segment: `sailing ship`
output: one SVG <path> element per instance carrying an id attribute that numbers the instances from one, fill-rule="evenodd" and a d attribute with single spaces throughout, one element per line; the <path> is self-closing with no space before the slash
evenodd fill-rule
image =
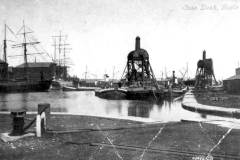
<path id="1" fill-rule="evenodd" d="M 66 47 L 70 44 L 68 44 L 66 43 L 67 37 L 67 35 L 63 35 L 61 31 L 60 30 L 60 34 L 56 36 L 53 36 L 54 42 L 53 47 L 54 45 L 54 56 L 53 60 L 56 65 L 55 73 L 53 81 L 51 87 L 52 90 L 58 90 L 69 91 L 75 90 L 77 89 L 73 86 L 73 82 L 69 80 L 68 79 L 68 70 L 69 66 L 67 66 L 66 61 L 67 59 L 66 54 L 71 48 Z M 57 50 L 58 52 L 58 60 L 57 57 Z"/>
<path id="2" fill-rule="evenodd" d="M 39 44 L 41 42 L 28 42 L 27 39 L 27 34 L 33 33 L 31 31 L 27 32 L 26 29 L 24 22 L 23 21 L 23 25 L 17 34 L 21 34 L 23 37 L 23 42 L 18 44 L 12 45 L 12 48 L 19 48 L 19 47 L 23 48 L 23 55 L 20 55 L 24 57 L 24 62 L 22 65 L 23 74 L 21 80 L 19 77 L 17 80 L 12 72 L 12 67 L 10 72 L 7 60 L 7 46 L 8 48 L 7 41 L 7 29 L 11 30 L 10 29 L 5 23 L 4 30 L 3 51 L 3 60 L 0 60 L 0 93 L 15 92 L 24 92 L 43 91 L 47 91 L 49 88 L 51 84 L 52 80 L 51 78 L 47 78 L 45 77 L 43 72 L 42 71 L 38 74 L 40 75 L 38 79 L 34 79 L 28 78 L 32 76 L 30 76 L 29 66 L 28 59 L 27 55 L 29 55 L 27 46 Z"/>
<path id="3" fill-rule="evenodd" d="M 70 47 L 69 49 L 69 44 L 65 42 L 67 42 L 67 38 L 68 36 L 64 34 L 60 31 L 59 35 L 55 36 L 53 36 L 54 44 L 53 43 L 54 49 L 54 53 L 53 60 L 56 65 L 55 73 L 54 78 L 52 82 L 51 89 L 53 90 L 72 91 L 92 91 L 96 89 L 93 87 L 87 87 L 79 86 L 79 81 L 78 77 L 71 76 L 68 74 L 69 64 L 69 59 L 67 56 L 67 52 L 68 54 L 71 49 Z"/>

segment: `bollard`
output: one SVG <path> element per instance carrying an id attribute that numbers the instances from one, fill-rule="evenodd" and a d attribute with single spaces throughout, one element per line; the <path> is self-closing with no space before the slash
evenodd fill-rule
<path id="1" fill-rule="evenodd" d="M 38 104 L 38 113 L 36 119 L 36 133 L 37 137 L 41 137 L 44 132 L 46 131 L 47 127 L 47 121 L 49 120 L 50 116 L 50 104 L 46 103 L 40 103 L 42 104 Z"/>
<path id="2" fill-rule="evenodd" d="M 13 119 L 12 123 L 13 127 L 13 129 L 11 133 L 9 134 L 12 136 L 16 136 L 23 135 L 24 133 L 24 118 L 26 114 L 26 110 L 22 109 L 18 109 L 20 110 L 11 111 L 11 116 Z"/>
<path id="3" fill-rule="evenodd" d="M 41 137 L 41 116 L 38 114 L 36 118 L 36 135 L 37 137 Z"/>
<path id="4" fill-rule="evenodd" d="M 38 114 L 36 118 L 36 136 L 38 137 L 42 137 L 42 136 L 46 129 L 46 119 L 44 111 L 41 115 Z"/>
<path id="5" fill-rule="evenodd" d="M 45 113 L 44 111 L 41 115 L 41 131 L 43 134 L 46 130 L 46 118 Z"/>
<path id="6" fill-rule="evenodd" d="M 41 103 L 39 104 L 38 105 L 38 114 L 40 114 L 43 110 L 45 113 L 45 129 L 47 129 L 47 122 L 49 121 L 50 117 L 50 104 L 46 103 Z"/>

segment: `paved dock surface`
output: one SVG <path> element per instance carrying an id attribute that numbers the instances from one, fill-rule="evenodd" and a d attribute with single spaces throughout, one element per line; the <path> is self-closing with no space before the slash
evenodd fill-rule
<path id="1" fill-rule="evenodd" d="M 210 103 L 210 100 L 205 100 L 205 103 L 203 104 L 199 103 L 201 102 L 204 96 L 204 93 L 200 94 L 195 94 L 191 92 L 187 92 L 184 96 L 183 100 L 182 105 L 183 108 L 191 111 L 205 114 L 209 114 L 213 115 L 229 117 L 236 118 L 240 119 L 240 108 L 231 108 L 228 106 L 229 107 L 217 106 L 212 104 L 208 104 Z M 220 98 L 218 97 L 209 97 L 212 98 Z M 201 98 L 198 97 L 202 96 L 201 97 Z M 199 100 L 200 98 L 201 100 Z"/>
<path id="2" fill-rule="evenodd" d="M 176 159 L 197 159 L 209 157 L 215 159 L 240 159 L 240 133 L 238 129 L 221 127 L 217 125 L 200 122 L 188 121 L 172 123 L 146 123 L 124 120 L 105 118 L 82 116 L 60 115 L 52 115 L 48 127 L 48 133 L 40 138 L 32 137 L 28 137 L 12 142 L 5 143 L 0 141 L 0 159 L 21 159 L 32 160 L 45 159 L 52 160 L 69 159 L 92 160 L 146 160 L 167 159 L 171 160 Z M 11 120 L 9 115 L 0 115 L 0 129 L 1 133 L 11 130 Z M 26 119 L 31 120 L 34 115 L 28 115 Z M 34 127 L 29 129 L 34 131 Z"/>

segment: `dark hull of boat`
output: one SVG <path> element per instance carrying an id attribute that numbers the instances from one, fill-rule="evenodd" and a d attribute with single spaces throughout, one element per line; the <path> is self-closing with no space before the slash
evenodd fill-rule
<path id="1" fill-rule="evenodd" d="M 77 88 L 73 87 L 62 87 L 62 90 L 65 91 L 94 91 L 98 88 L 85 87 L 81 87 Z"/>
<path id="2" fill-rule="evenodd" d="M 94 87 L 80 87 L 76 89 L 78 90 L 76 91 L 94 91 L 100 88 Z"/>
<path id="3" fill-rule="evenodd" d="M 103 90 L 105 89 L 101 90 L 95 91 L 95 96 L 97 96 L 101 98 L 108 99 L 113 99 L 117 100 L 121 99 L 134 100 L 138 100 L 155 101 L 159 101 L 163 100 L 163 96 L 164 96 L 163 92 L 159 91 L 147 90 L 129 90 L 111 89 Z"/>
<path id="4" fill-rule="evenodd" d="M 127 93 L 126 95 L 126 91 L 115 89 L 110 89 L 106 90 L 96 90 L 95 92 L 95 96 L 102 98 L 107 99 L 115 100 L 126 99 Z"/>
<path id="5" fill-rule="evenodd" d="M 51 82 L 51 80 L 44 80 L 46 81 L 30 82 L 25 81 L 19 82 L 0 82 L 0 93 L 17 92 L 41 92 L 46 91 L 50 88 Z"/>
<path id="6" fill-rule="evenodd" d="M 60 90 L 62 88 L 59 82 L 55 81 L 52 81 L 51 85 L 51 89 L 54 90 Z"/>
<path id="7" fill-rule="evenodd" d="M 64 91 L 77 91 L 77 89 L 73 87 L 63 86 L 62 89 Z"/>
<path id="8" fill-rule="evenodd" d="M 163 100 L 163 96 L 164 96 L 163 92 L 150 90 L 142 90 L 138 91 L 127 91 L 127 99 L 132 100 L 140 100 L 155 101 L 159 101 Z"/>
<path id="9" fill-rule="evenodd" d="M 166 91 L 164 92 L 164 96 L 168 98 L 172 98 L 181 96 L 185 94 L 185 91 L 181 91 L 181 90 L 176 91 L 172 90 L 174 91 Z"/>

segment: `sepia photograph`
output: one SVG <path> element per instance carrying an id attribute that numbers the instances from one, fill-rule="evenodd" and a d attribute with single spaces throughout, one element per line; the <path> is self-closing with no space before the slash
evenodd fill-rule
<path id="1" fill-rule="evenodd" d="M 240 160 L 240 0 L 61 0 L 0 0 L 0 160 Z"/>

